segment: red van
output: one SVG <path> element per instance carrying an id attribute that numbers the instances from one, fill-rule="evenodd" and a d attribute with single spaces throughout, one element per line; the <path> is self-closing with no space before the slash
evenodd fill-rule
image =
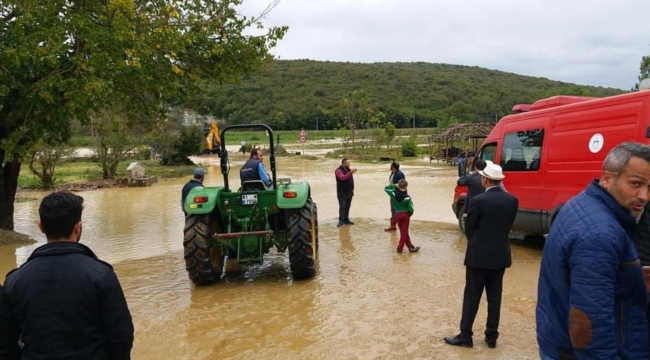
<path id="1" fill-rule="evenodd" d="M 636 92 L 602 98 L 567 96 L 557 96 L 536 101 L 532 106 L 517 105 L 513 110 L 519 112 L 501 118 L 483 143 L 475 157 L 500 163 L 506 176 L 504 183 L 507 190 L 519 199 L 519 208 L 512 232 L 530 236 L 546 235 L 556 215 L 566 201 L 586 188 L 589 182 L 600 175 L 603 160 L 611 148 L 620 143 L 627 141 L 650 143 L 650 89 Z M 459 221 L 460 229 L 464 232 L 464 208 L 467 186 L 456 186 L 452 207 Z"/>

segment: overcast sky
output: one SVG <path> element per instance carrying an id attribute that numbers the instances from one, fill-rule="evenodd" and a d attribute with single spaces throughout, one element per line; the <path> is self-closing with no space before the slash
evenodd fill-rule
<path id="1" fill-rule="evenodd" d="M 266 26 L 289 25 L 289 32 L 272 52 L 280 59 L 306 59 L 359 62 L 412 62 L 417 61 L 469 65 L 581 84 L 612 87 L 628 90 L 637 82 L 641 57 L 650 54 L 650 0 L 400 0 L 282 0 L 263 22 Z M 271 0 L 245 0 L 240 12 L 251 15 L 259 13 Z"/>

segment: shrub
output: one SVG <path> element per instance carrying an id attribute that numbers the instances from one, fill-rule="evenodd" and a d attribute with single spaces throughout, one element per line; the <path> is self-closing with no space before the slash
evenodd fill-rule
<path id="1" fill-rule="evenodd" d="M 151 148 L 149 147 L 144 147 L 137 153 L 136 158 L 138 160 L 147 160 L 151 159 L 152 153 Z"/>
<path id="2" fill-rule="evenodd" d="M 199 155 L 204 146 L 205 137 L 201 128 L 196 126 L 192 127 L 183 127 L 180 132 L 177 138 L 173 140 L 172 145 L 170 150 L 163 153 L 161 160 L 161 165 L 191 165 L 192 163 L 187 156 Z"/>
<path id="3" fill-rule="evenodd" d="M 413 157 L 417 156 L 418 152 L 418 148 L 416 139 L 412 136 L 406 140 L 402 143 L 401 148 L 401 150 L 402 156 L 407 157 Z"/>

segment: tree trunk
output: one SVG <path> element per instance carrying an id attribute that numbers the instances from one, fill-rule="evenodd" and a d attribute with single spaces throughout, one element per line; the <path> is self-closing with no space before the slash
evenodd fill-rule
<path id="1" fill-rule="evenodd" d="M 2 150 L 0 150 L 0 229 L 10 230 L 14 229 L 13 215 L 14 211 L 14 203 L 18 182 L 18 178 L 21 166 L 19 160 L 15 157 L 10 161 L 5 161 L 6 153 Z"/>

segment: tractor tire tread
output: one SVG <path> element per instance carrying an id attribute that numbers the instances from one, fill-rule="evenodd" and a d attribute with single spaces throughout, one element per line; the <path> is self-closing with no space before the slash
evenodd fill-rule
<path id="1" fill-rule="evenodd" d="M 223 267 L 218 268 L 214 266 L 211 258 L 209 238 L 210 220 L 210 215 L 187 215 L 184 230 L 184 238 L 183 242 L 185 263 L 189 278 L 195 284 L 200 285 L 212 283 L 218 280 L 222 276 Z M 223 258 L 219 263 L 223 264 Z"/>
<path id="2" fill-rule="evenodd" d="M 317 209 L 316 204 L 308 197 L 306 204 L 301 208 L 290 212 L 287 220 L 289 243 L 289 256 L 291 271 L 294 279 L 306 279 L 314 277 L 316 275 L 318 264 L 318 232 Z M 313 210 L 315 233 L 315 243 L 316 247 L 315 252 L 312 246 L 312 231 L 311 224 L 312 208 Z"/>

